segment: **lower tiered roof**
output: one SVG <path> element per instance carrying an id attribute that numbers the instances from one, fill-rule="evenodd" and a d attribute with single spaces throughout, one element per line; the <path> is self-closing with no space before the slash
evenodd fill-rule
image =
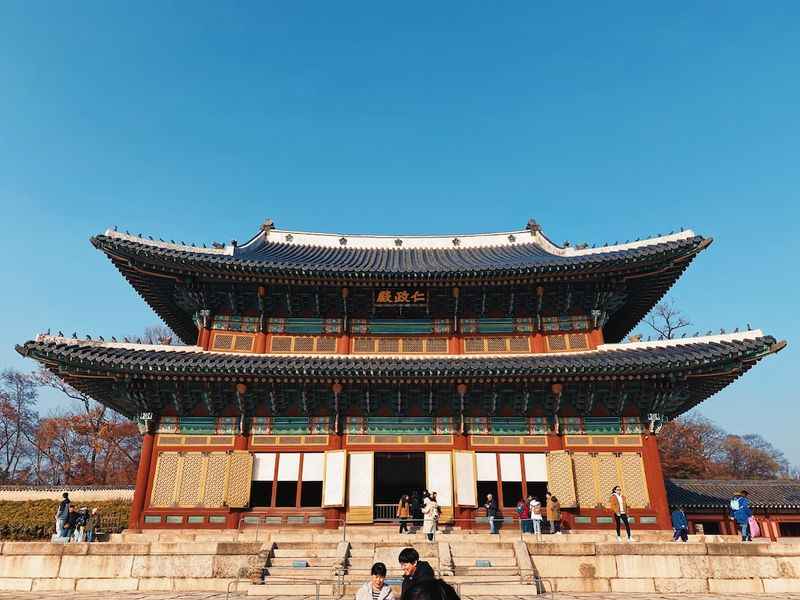
<path id="1" fill-rule="evenodd" d="M 402 386 L 467 384 L 482 387 L 497 385 L 517 386 L 563 384 L 567 390 L 580 388 L 581 406 L 587 406 L 586 397 L 601 389 L 604 395 L 645 395 L 647 403 L 637 402 L 640 407 L 659 411 L 670 417 L 681 413 L 709 397 L 736 379 L 763 357 L 781 350 L 786 343 L 757 331 L 665 341 L 607 344 L 586 352 L 474 356 L 456 355 L 398 356 L 241 354 L 209 352 L 195 346 L 168 346 L 92 341 L 43 336 L 16 347 L 19 353 L 35 359 L 72 385 L 128 416 L 133 416 L 143 408 L 142 402 L 124 391 L 137 382 L 188 382 L 194 385 L 210 384 L 231 388 L 242 383 L 251 387 L 279 384 L 352 385 L 388 384 Z"/>

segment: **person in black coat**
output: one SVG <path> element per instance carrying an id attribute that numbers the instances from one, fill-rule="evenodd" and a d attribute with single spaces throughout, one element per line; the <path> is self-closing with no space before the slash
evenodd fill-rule
<path id="1" fill-rule="evenodd" d="M 422 581 L 435 579 L 434 571 L 428 562 L 419 560 L 419 553 L 413 548 L 408 547 L 402 550 L 398 558 L 404 575 L 402 585 L 402 593 L 405 593 L 408 588 L 415 584 Z"/>
<path id="2" fill-rule="evenodd" d="M 412 525 L 415 531 L 421 526 L 423 517 L 421 509 L 422 509 L 422 502 L 418 491 L 415 490 L 412 494 L 410 502 L 411 510 Z"/>

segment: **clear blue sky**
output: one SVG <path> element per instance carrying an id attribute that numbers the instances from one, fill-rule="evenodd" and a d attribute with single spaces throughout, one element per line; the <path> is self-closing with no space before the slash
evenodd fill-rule
<path id="1" fill-rule="evenodd" d="M 280 227 L 352 233 L 442 233 L 519 229 L 532 216 L 555 241 L 604 243 L 689 227 L 716 240 L 679 282 L 671 294 L 702 332 L 751 324 L 791 343 L 788 348 L 703 405 L 703 412 L 734 433 L 760 432 L 800 464 L 798 384 L 798 234 L 800 174 L 800 3 L 704 2 L 645 7 L 640 3 L 393 3 L 250 2 L 220 3 L 16 2 L 0 3 L 0 210 L 4 250 L 0 266 L 0 366 L 31 368 L 12 348 L 48 328 L 108 335 L 140 332 L 157 319 L 87 238 L 111 226 L 187 242 L 245 240 L 270 216 Z"/>

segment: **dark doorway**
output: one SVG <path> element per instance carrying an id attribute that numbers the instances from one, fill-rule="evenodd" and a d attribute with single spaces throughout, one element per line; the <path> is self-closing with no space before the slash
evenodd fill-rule
<path id="1" fill-rule="evenodd" d="M 426 488 L 425 467 L 425 453 L 374 453 L 374 504 L 397 504 L 403 494 L 411 495 L 414 490 L 421 492 Z"/>
<path id="2" fill-rule="evenodd" d="M 779 532 L 781 537 L 800 537 L 800 522 L 779 522 Z"/>

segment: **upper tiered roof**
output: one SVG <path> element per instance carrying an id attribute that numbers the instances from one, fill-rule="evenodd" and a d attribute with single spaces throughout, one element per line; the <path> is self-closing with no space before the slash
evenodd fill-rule
<path id="1" fill-rule="evenodd" d="M 105 253 L 146 301 L 186 343 L 195 337 L 194 315 L 202 309 L 217 310 L 287 316 L 304 300 L 296 295 L 312 292 L 317 311 L 328 306 L 326 316 L 365 316 L 373 311 L 367 287 L 399 285 L 431 288 L 432 301 L 426 316 L 445 317 L 487 308 L 486 292 L 499 292 L 487 300 L 496 308 L 513 306 L 556 316 L 577 309 L 587 314 L 597 310 L 607 341 L 620 341 L 667 292 L 695 256 L 713 241 L 689 230 L 632 242 L 595 247 L 554 244 L 532 220 L 526 229 L 501 233 L 437 236 L 384 236 L 311 233 L 275 229 L 269 221 L 246 243 L 217 244 L 209 248 L 151 239 L 110 230 L 91 239 L 93 244 Z M 460 305 L 456 306 L 448 286 L 462 288 Z M 340 288 L 350 288 L 348 307 L 342 304 Z M 267 300 L 257 298 L 260 289 L 270 289 Z M 545 298 L 533 298 L 540 291 Z"/>
<path id="2" fill-rule="evenodd" d="M 111 257 L 125 273 L 124 261 L 145 262 L 164 269 L 182 273 L 195 272 L 208 276 L 245 279 L 251 276 L 302 281 L 326 279 L 360 282 L 373 279 L 384 281 L 468 281 L 484 278 L 516 278 L 538 275 L 572 274 L 624 270 L 654 262 L 675 261 L 691 257 L 711 242 L 689 230 L 634 242 L 597 247 L 555 245 L 533 222 L 528 229 L 501 233 L 436 236 L 394 236 L 348 235 L 280 230 L 266 226 L 246 243 L 207 248 L 157 241 L 112 230 L 92 238 L 92 243 Z"/>

